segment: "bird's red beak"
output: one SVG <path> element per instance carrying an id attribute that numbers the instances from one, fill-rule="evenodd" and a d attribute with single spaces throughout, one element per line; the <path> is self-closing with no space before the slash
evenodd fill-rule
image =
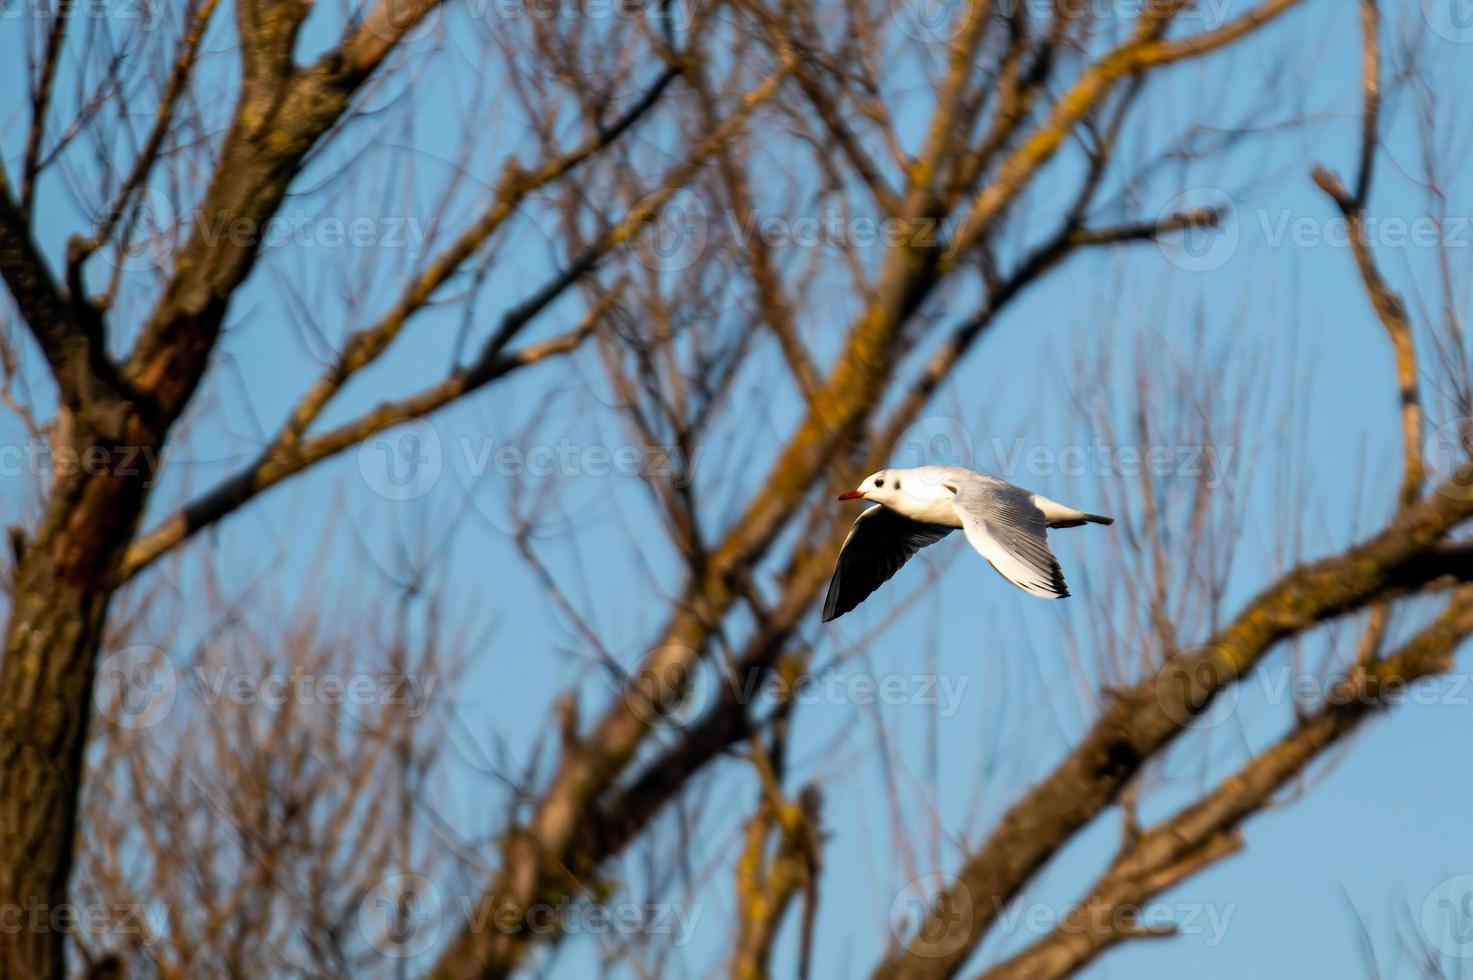
<path id="1" fill-rule="evenodd" d="M 842 493 L 838 496 L 838 500 L 845 500 L 860 499 L 864 497 L 864 492 L 857 490 L 850 490 Z"/>

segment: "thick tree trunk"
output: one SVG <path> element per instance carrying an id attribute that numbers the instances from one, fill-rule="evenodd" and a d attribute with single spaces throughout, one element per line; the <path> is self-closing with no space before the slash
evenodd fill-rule
<path id="1" fill-rule="evenodd" d="M 66 447 L 69 469 L 55 472 L 42 519 L 16 563 L 14 598 L 0 673 L 0 979 L 63 976 L 68 917 L 64 915 L 95 669 L 110 600 L 155 474 L 148 470 L 204 375 L 231 297 L 253 268 L 263 233 L 310 150 L 340 121 L 355 92 L 404 35 L 436 6 L 436 0 L 378 4 L 339 46 L 305 67 L 293 61 L 297 33 L 311 7 L 295 0 L 243 0 L 235 5 L 243 72 L 235 115 L 188 240 L 173 260 L 173 271 L 123 365 L 108 355 L 103 314 L 74 289 L 57 285 L 29 232 L 29 216 L 10 198 L 0 167 L 0 271 L 52 371 L 63 397 L 52 447 Z M 217 235 L 220 228 L 246 229 L 242 236 Z"/>
<path id="2" fill-rule="evenodd" d="M 341 53 L 325 56 L 309 73 L 293 70 L 289 53 L 306 5 L 282 9 L 265 2 L 266 17 L 249 4 L 242 8 L 246 77 L 237 113 L 194 229 L 125 366 L 115 367 L 105 353 L 100 315 L 78 300 L 69 301 L 37 271 L 34 297 L 22 290 L 25 319 L 40 338 L 65 399 L 53 445 L 66 448 L 68 469 L 56 472 L 42 520 L 17 564 L 15 596 L 0 673 L 0 979 L 63 976 L 65 935 L 49 925 L 66 900 L 95 667 L 109 602 L 155 474 L 148 471 L 203 375 L 231 297 L 256 260 L 262 230 L 275 212 L 307 152 L 337 121 L 378 54 L 362 66 Z M 45 267 L 30 240 L 0 238 L 0 258 L 8 247 L 12 264 L 39 271 Z M 224 228 L 236 221 L 251 232 L 238 241 L 198 227 L 213 222 Z M 44 924 L 15 932 L 8 927 L 17 914 Z M 12 291 L 29 280 L 6 277 Z M 19 227 L 13 216 L 0 227 Z"/>
<path id="3" fill-rule="evenodd" d="M 66 907 L 86 737 L 91 711 L 94 674 L 119 560 L 135 529 L 149 485 L 148 474 L 124 461 L 140 456 L 133 449 L 100 451 L 91 439 L 74 439 L 69 445 L 95 447 L 91 458 L 112 460 L 110 464 L 57 477 L 35 540 L 25 544 L 17 566 L 12 608 L 0 670 L 0 978 L 59 978 L 64 976 L 67 931 L 78 928 L 76 916 Z M 125 426 L 136 438 L 138 425 Z"/>
<path id="4" fill-rule="evenodd" d="M 109 595 L 108 591 L 27 586 L 19 592 L 8 630 L 5 669 L 0 675 L 0 698 L 6 707 L 0 713 L 0 907 L 6 920 L 0 939 L 0 977 L 61 977 L 63 970 L 65 920 L 57 917 L 66 900 L 76 813 L 76 788 L 81 781 L 82 750 L 88 721 L 93 669 Z"/>

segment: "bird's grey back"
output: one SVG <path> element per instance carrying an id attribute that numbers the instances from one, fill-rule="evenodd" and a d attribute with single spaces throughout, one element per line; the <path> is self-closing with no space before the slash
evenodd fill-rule
<path id="1" fill-rule="evenodd" d="M 924 480 L 954 487 L 959 496 L 973 492 L 983 493 L 990 492 L 1003 495 L 1011 494 L 1026 502 L 1031 500 L 1032 493 L 996 477 L 960 466 L 936 464 L 913 468 L 910 472 Z"/>

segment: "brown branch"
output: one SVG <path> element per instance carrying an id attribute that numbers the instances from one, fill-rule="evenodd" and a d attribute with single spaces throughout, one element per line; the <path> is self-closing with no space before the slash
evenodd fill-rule
<path id="1" fill-rule="evenodd" d="M 426 306 L 434 295 L 503 224 L 532 193 L 560 179 L 609 146 L 652 109 L 680 69 L 667 68 L 613 125 L 603 129 L 575 148 L 559 154 L 531 172 L 524 171 L 510 160 L 492 195 L 492 203 L 410 284 L 387 314 L 374 325 L 350 335 L 334 365 L 304 395 L 276 440 L 281 448 L 290 448 L 307 430 L 330 401 L 350 379 L 386 351 L 412 317 Z M 605 238 L 583 252 L 566 271 L 506 315 L 492 338 L 493 352 L 499 352 L 541 311 L 595 265 L 611 246 Z"/>
<path id="2" fill-rule="evenodd" d="M 794 76 L 800 90 L 814 110 L 824 130 L 868 189 L 882 213 L 888 216 L 899 215 L 901 208 L 900 197 L 889 184 L 844 118 L 841 106 L 826 87 L 824 78 L 826 74 L 823 55 L 805 39 L 822 36 L 812 27 L 810 11 L 802 4 L 786 5 L 783 10 L 799 20 L 800 32 L 795 32 L 780 15 L 761 3 L 745 3 L 744 7 L 756 17 L 778 49 L 792 51 L 796 56 Z"/>
<path id="3" fill-rule="evenodd" d="M 649 734 L 648 709 L 660 711 L 683 696 L 680 679 L 688 676 L 706 650 L 716 627 L 743 594 L 737 580 L 760 559 L 806 500 L 815 483 L 837 473 L 834 461 L 862 445 L 863 431 L 901 354 L 901 332 L 946 269 L 937 249 L 905 245 L 887 253 L 869 304 L 851 323 L 842 348 L 810 407 L 761 480 L 764 491 L 749 502 L 672 603 L 672 615 L 622 693 L 576 744 L 565 749 L 527 822 L 510 830 L 502 841 L 502 863 L 487 893 L 519 909 L 581 888 L 579 847 L 588 813 L 620 780 Z M 512 970 L 536 937 L 526 933 L 475 934 L 464 929 L 439 960 L 438 968 L 445 977 L 496 975 Z M 924 195 L 910 194 L 906 204 L 925 205 Z M 1271 0 L 1270 6 L 1289 6 L 1292 0 Z M 916 222 L 926 215 L 920 212 L 902 217 Z"/>
<path id="4" fill-rule="evenodd" d="M 352 33 L 345 37 L 339 48 L 340 58 L 356 76 L 363 77 L 371 73 L 407 34 L 416 27 L 430 13 L 441 5 L 441 0 L 380 0 Z"/>
<path id="5" fill-rule="evenodd" d="M 1219 227 L 1223 214 L 1220 208 L 1204 207 L 1189 211 L 1174 213 L 1156 221 L 1144 221 L 1097 228 L 1084 228 L 1069 234 L 1069 244 L 1076 246 L 1093 246 L 1135 242 L 1158 242 L 1163 236 L 1193 229 Z"/>
<path id="6" fill-rule="evenodd" d="M 63 3 L 58 8 L 49 32 L 40 75 L 32 94 L 32 114 L 22 163 L 19 208 L 28 221 L 32 217 L 36 184 L 41 166 L 46 119 L 50 106 L 56 73 L 70 20 L 76 5 Z"/>
<path id="7" fill-rule="evenodd" d="M 1320 165 L 1312 170 L 1313 181 L 1331 198 L 1345 217 L 1355 259 L 1365 288 L 1394 348 L 1403 441 L 1402 479 L 1398 496 L 1398 506 L 1405 507 L 1418 498 L 1426 475 L 1421 446 L 1423 419 L 1417 381 L 1417 358 L 1411 325 L 1402 299 L 1381 276 L 1366 238 L 1365 211 L 1370 191 L 1377 142 L 1380 103 L 1379 11 L 1375 0 L 1361 0 L 1363 103 L 1359 169 L 1354 195 L 1347 192 L 1338 177 Z M 1378 657 L 1390 618 L 1389 607 L 1381 603 L 1371 610 L 1358 652 L 1357 663 L 1366 664 Z"/>
<path id="8" fill-rule="evenodd" d="M 1081 226 L 1089 195 L 1083 192 L 1069 214 L 1050 238 L 1032 250 L 1006 278 L 994 283 L 982 308 L 955 328 L 908 389 L 904 398 L 881 429 L 878 444 L 885 447 L 892 445 L 912 419 L 929 401 L 940 385 L 1011 300 L 1080 247 L 1158 240 L 1162 235 L 1189 228 L 1215 226 L 1221 217 L 1215 210 L 1206 208 L 1172 215 L 1157 222 L 1140 222 L 1092 230 Z"/>
<path id="9" fill-rule="evenodd" d="M 1379 10 L 1376 0 L 1361 0 L 1362 63 L 1363 95 L 1362 132 L 1359 173 L 1354 198 L 1357 209 L 1363 209 L 1367 202 L 1371 184 L 1376 146 L 1379 134 L 1380 97 Z"/>
<path id="10" fill-rule="evenodd" d="M 744 843 L 736 865 L 737 927 L 728 975 L 739 980 L 761 980 L 771 975 L 771 959 L 779 928 L 792 902 L 801 893 L 808 894 L 807 913 L 810 925 L 819 866 L 821 793 L 816 785 L 805 785 L 796 800 L 790 800 L 781 789 L 781 766 L 786 745 L 788 721 L 786 705 L 773 729 L 771 750 L 754 742 L 749 753 L 758 774 L 760 800 L 744 829 Z M 800 976 L 807 976 L 807 937 L 800 946 Z M 769 856 L 774 835 L 776 839 L 775 851 Z"/>
<path id="11" fill-rule="evenodd" d="M 1287 735 L 1185 810 L 1141 834 L 1092 887 L 1090 897 L 1061 921 L 1054 931 L 1027 949 L 983 974 L 988 980 L 1043 979 L 1068 976 L 1112 946 L 1134 935 L 1118 926 L 1158 894 L 1240 848 L 1242 823 L 1268 806 L 1274 794 L 1298 776 L 1329 747 L 1347 737 L 1374 714 L 1395 705 L 1396 694 L 1418 679 L 1451 669 L 1455 649 L 1473 630 L 1473 587 L 1459 587 L 1436 620 L 1413 637 L 1393 655 L 1366 668 L 1358 666 L 1331 687 L 1325 703 Z"/>
<path id="12" fill-rule="evenodd" d="M 983 848 L 965 862 L 949 895 L 954 907 L 971 896 L 982 896 L 960 935 L 955 922 L 928 920 L 904 949 L 894 951 L 874 975 L 885 978 L 930 978 L 947 976 L 959 967 L 994 922 L 997 914 L 1072 835 L 1112 803 L 1145 762 L 1167 747 L 1222 689 L 1235 682 L 1279 641 L 1377 601 L 1421 588 L 1440 578 L 1469 571 L 1467 548 L 1438 549 L 1437 540 L 1473 514 L 1473 502 L 1455 499 L 1458 482 L 1404 510 L 1380 533 L 1343 553 L 1293 569 L 1263 591 L 1196 653 L 1173 661 L 1171 677 L 1147 678 L 1120 693 L 1069 755 L 1010 809 Z M 1473 467 L 1465 467 L 1455 479 L 1473 478 Z"/>
<path id="13" fill-rule="evenodd" d="M 819 372 L 799 335 L 795 315 L 769 244 L 762 234 L 750 194 L 744 162 L 736 158 L 734 147 L 724 146 L 717 153 L 717 168 L 723 182 L 732 212 L 742 220 L 751 220 L 754 230 L 741 255 L 751 274 L 759 308 L 764 322 L 774 335 L 802 395 L 810 404 L 819 386 Z M 702 77 L 696 77 L 695 84 L 708 125 L 714 127 L 715 112 L 714 99 Z"/>
<path id="14" fill-rule="evenodd" d="M 207 364 L 231 295 L 253 270 L 261 235 L 310 152 L 342 119 L 359 88 L 394 44 L 436 6 L 438 0 L 415 3 L 403 10 L 398 0 L 382 0 L 355 32 L 305 70 L 295 67 L 293 55 L 297 33 L 311 6 L 301 0 L 244 0 L 236 6 L 243 74 L 240 98 L 211 181 L 198 209 L 200 219 L 176 257 L 175 272 L 158 299 L 127 362 L 127 375 L 151 396 L 162 419 L 173 419 L 193 392 Z M 218 239 L 209 229 L 218 222 L 253 230 L 251 235 Z"/>
<path id="15" fill-rule="evenodd" d="M 5 317 L 4 330 L 0 332 L 0 375 L 4 376 L 0 384 L 0 403 L 16 415 L 30 436 L 38 439 L 42 437 L 42 428 L 28 402 L 17 397 L 14 390 L 15 381 L 21 377 L 19 356 L 9 336 L 9 318 Z"/>
<path id="16" fill-rule="evenodd" d="M 90 237 L 73 236 L 67 247 L 67 280 L 72 293 L 80 298 L 84 294 L 81 268 L 85 261 L 110 239 L 133 197 L 145 184 L 157 160 L 169 131 L 175 110 L 192 73 L 205 32 L 219 0 L 192 0 L 186 15 L 185 33 L 166 88 L 155 111 L 154 123 L 128 175 L 113 198 L 109 210 Z"/>
<path id="17" fill-rule="evenodd" d="M 609 292 L 577 331 L 507 358 L 500 354 L 520 330 L 591 270 L 604 255 L 636 236 L 670 196 L 744 123 L 748 115 L 772 95 L 786 70 L 785 64 L 742 98 L 740 108 L 713 130 L 657 191 L 645 196 L 619 223 L 584 249 L 561 273 L 504 315 L 483 348 L 478 363 L 423 392 L 397 402 L 385 404 L 366 417 L 305 440 L 302 435 L 349 378 L 383 353 L 408 320 L 494 231 L 526 194 L 565 175 L 626 131 L 652 107 L 679 71 L 668 68 L 616 123 L 572 152 L 554 159 L 529 176 L 510 169 L 492 206 L 411 285 L 394 309 L 376 325 L 352 336 L 336 364 L 304 395 L 285 426 L 257 460 L 169 518 L 130 547 L 120 574 L 124 581 L 197 532 L 229 515 L 262 491 L 393 424 L 434 411 L 514 369 L 576 347 L 608 309 L 616 296 Z"/>
<path id="18" fill-rule="evenodd" d="M 912 193 L 924 199 L 926 210 L 939 210 L 947 161 L 955 159 L 967 144 L 967 134 L 973 129 L 973 120 L 959 115 L 963 110 L 977 52 L 990 21 L 992 4 L 989 0 L 970 0 L 961 14 L 965 25 L 948 50 L 948 67 L 939 89 L 926 140 L 910 172 Z"/>
<path id="19" fill-rule="evenodd" d="M 666 686 L 671 666 L 689 657 L 692 643 L 703 646 L 707 626 L 688 603 L 678 612 L 659 648 L 631 682 L 634 689 L 596 723 L 591 734 L 576 746 L 568 746 L 550 785 L 544 792 L 529 826 L 509 832 L 503 844 L 503 865 L 487 893 L 500 903 L 510 902 L 515 908 L 531 909 L 545 887 L 564 893 L 567 887 L 581 888 L 577 880 L 568 886 L 563 859 L 547 857 L 566 851 L 576 840 L 582 810 L 619 771 L 648 732 L 648 726 L 630 707 L 635 704 L 666 706 L 678 692 Z M 538 936 L 527 928 L 492 934 L 463 929 L 438 960 L 436 976 L 476 977 L 509 970 Z M 784 60 L 740 100 L 737 108 L 718 130 L 708 134 L 692 152 L 693 160 L 705 160 L 740 129 L 749 115 L 771 98 L 793 67 L 792 53 L 786 51 Z M 642 200 L 611 238 L 616 244 L 631 239 L 675 191 L 671 184 Z M 714 574 L 716 581 L 725 581 L 725 568 Z"/>
<path id="20" fill-rule="evenodd" d="M 1361 0 L 1363 52 L 1363 114 L 1360 167 L 1354 194 L 1348 191 L 1339 177 L 1321 165 L 1312 170 L 1312 179 L 1334 202 L 1346 220 L 1352 250 L 1363 285 L 1392 344 L 1395 356 L 1403 438 L 1403 476 L 1398 501 L 1402 507 L 1417 499 L 1426 477 L 1422 453 L 1423 414 L 1418 391 L 1418 366 L 1411 322 L 1403 299 L 1382 276 L 1367 236 L 1365 210 L 1371 184 L 1379 114 L 1379 15 L 1375 0 Z"/>
<path id="21" fill-rule="evenodd" d="M 972 192 L 987 167 L 1015 135 L 1033 110 L 1037 95 L 1042 89 L 1054 65 L 1054 54 L 1066 16 L 1055 16 L 1054 28 L 1042 41 L 1033 58 L 1025 66 L 1025 57 L 1030 51 L 1028 30 L 1021 16 L 1009 17 L 1009 43 L 996 72 L 997 104 L 985 132 L 975 146 L 966 149 L 951 169 L 950 182 L 942 197 L 947 212 L 954 209 L 963 197 Z"/>
<path id="22" fill-rule="evenodd" d="M 757 812 L 748 820 L 745 845 L 738 861 L 737 880 L 738 917 L 736 943 L 728 976 L 745 980 L 760 980 L 771 975 L 770 962 L 779 927 L 794 898 L 814 888 L 818 863 L 818 822 L 820 799 L 817 786 L 806 787 L 796 803 L 781 799 L 775 804 L 769 799 L 759 803 Z M 777 851 L 770 859 L 766 854 L 773 831 L 777 830 Z"/>
<path id="23" fill-rule="evenodd" d="M 159 526 L 135 540 L 126 552 L 118 578 L 125 582 L 197 532 L 220 521 L 266 490 L 394 425 L 427 415 L 517 370 L 573 351 L 590 335 L 617 295 L 611 292 L 589 311 L 577 329 L 506 355 L 490 350 L 475 363 L 419 393 L 398 400 L 385 402 L 358 418 L 311 437 L 289 444 L 274 444 L 261 457 L 161 522 Z"/>
<path id="24" fill-rule="evenodd" d="M 572 880 L 587 877 L 612 856 L 620 854 L 681 791 L 691 777 L 734 746 L 749 738 L 763 722 L 753 718 L 743 692 L 755 690 L 770 670 L 777 669 L 784 649 L 828 578 L 843 534 L 836 535 L 838 523 L 800 538 L 812 544 L 796 554 L 774 591 L 783 598 L 775 607 L 760 612 L 758 630 L 737 657 L 733 680 L 720 686 L 720 695 L 704 714 L 683 731 L 676 742 L 642 766 L 638 773 L 586 810 L 578 826 L 577 837 L 565 849 L 560 859 Z M 1063 248 L 1062 244 L 1045 258 L 1042 252 L 1020 266 L 1006 288 L 993 297 L 989 315 L 1001 312 L 1026 284 L 1050 268 Z M 1473 551 L 1440 558 L 1437 574 L 1473 574 Z M 876 466 L 888 453 L 895 436 L 884 429 L 870 440 L 864 459 Z M 646 663 L 643 672 L 666 671 L 669 678 L 686 677 L 687 664 L 674 661 L 662 664 Z M 645 700 L 646 694 L 627 692 L 624 703 L 639 705 L 644 718 L 662 706 Z M 819 509 L 831 524 L 835 516 L 825 507 Z M 1058 237 L 1061 244 L 1068 237 L 1062 229 Z"/>
<path id="25" fill-rule="evenodd" d="M 1087 230 L 1083 223 L 1114 151 L 1114 140 L 1129 107 L 1140 91 L 1139 84 L 1130 87 L 1092 155 L 1090 168 L 1072 204 L 1052 235 L 1029 253 L 1004 280 L 989 276 L 987 298 L 981 309 L 954 330 L 907 391 L 903 401 L 880 431 L 879 445 L 889 447 L 982 334 L 993 323 L 999 311 L 1019 293 L 1065 259 L 1078 247 L 1158 238 L 1163 234 L 1191 227 L 1213 225 L 1221 218 L 1205 209 L 1174 215 L 1155 223 L 1139 222 L 1111 229 Z M 1006 132 L 1026 110 L 1007 107 L 1011 96 L 1005 96 L 1001 114 L 1012 121 L 1000 128 L 995 124 L 989 139 L 1000 141 L 990 147 L 983 143 L 976 166 L 1006 140 Z M 1037 79 L 1024 85 L 1017 98 L 1031 99 L 1030 91 L 1040 85 L 1047 70 L 1039 70 Z"/>
<path id="26" fill-rule="evenodd" d="M 106 350 L 101 320 L 91 308 L 73 301 L 54 280 L 32 236 L 24 213 L 12 197 L 4 173 L 0 168 L 0 275 L 15 301 L 18 310 L 40 348 L 61 393 L 62 401 L 85 428 L 109 438 L 119 437 L 130 402 L 126 387 Z"/>
<path id="27" fill-rule="evenodd" d="M 304 0 L 241 0 L 235 7 L 237 28 L 240 38 L 240 54 L 243 71 L 243 103 L 250 103 L 260 98 L 276 96 L 294 69 L 294 50 L 297 34 L 310 9 L 310 4 Z M 379 13 L 388 6 L 382 2 L 370 15 Z M 263 118 L 267 110 L 258 106 L 257 110 Z"/>
<path id="28" fill-rule="evenodd" d="M 1266 0 L 1260 6 L 1212 31 L 1172 42 L 1161 38 L 1172 17 L 1185 4 L 1180 0 L 1151 6 L 1143 15 L 1134 35 L 1085 70 L 1054 107 L 1053 111 L 1001 165 L 990 184 L 979 194 L 956 235 L 954 254 L 966 252 L 983 236 L 995 218 L 1033 176 L 1052 157 L 1073 127 L 1105 97 L 1116 81 L 1155 68 L 1212 52 L 1249 34 L 1298 4 L 1301 0 Z"/>

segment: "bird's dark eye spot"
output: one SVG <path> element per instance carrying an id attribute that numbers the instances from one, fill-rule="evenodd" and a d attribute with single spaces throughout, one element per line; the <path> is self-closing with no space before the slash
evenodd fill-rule
<path id="1" fill-rule="evenodd" d="M 878 488 L 884 486 L 884 480 L 879 478 L 875 479 L 875 486 Z"/>
<path id="2" fill-rule="evenodd" d="M 902 488 L 899 480 L 897 479 L 893 487 L 898 491 Z"/>

